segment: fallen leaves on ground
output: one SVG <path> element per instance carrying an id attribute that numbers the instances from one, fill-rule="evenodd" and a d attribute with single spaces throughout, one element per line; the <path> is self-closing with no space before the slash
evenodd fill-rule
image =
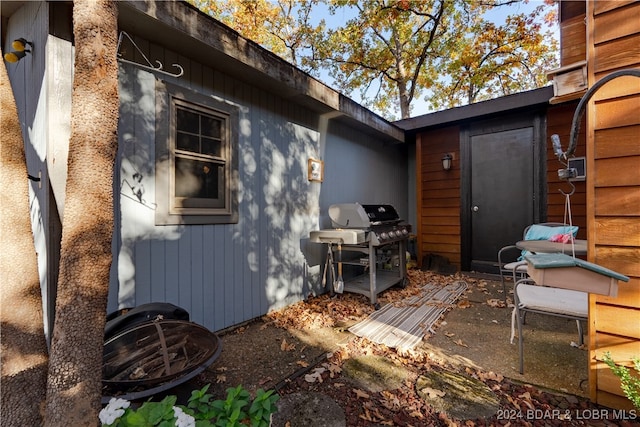
<path id="1" fill-rule="evenodd" d="M 295 344 L 291 344 L 286 341 L 286 339 L 283 339 L 280 347 L 281 351 L 291 351 L 295 350 L 296 347 Z"/>
<path id="2" fill-rule="evenodd" d="M 305 374 L 287 382 L 278 392 L 282 394 L 311 391 L 323 393 L 334 399 L 344 410 L 347 425 L 351 427 L 361 427 L 373 425 L 436 426 L 471 426 L 508 425 L 512 426 L 531 425 L 528 421 L 488 419 L 468 420 L 454 420 L 444 413 L 437 412 L 418 396 L 415 384 L 417 376 L 436 367 L 457 370 L 445 360 L 434 360 L 427 351 L 416 348 L 409 350 L 395 350 L 359 337 L 353 337 L 316 366 L 309 365 L 307 361 L 298 361 L 296 365 L 309 369 Z M 325 294 L 268 314 L 264 321 L 272 326 L 299 331 L 307 331 L 319 328 L 342 328 L 361 320 L 374 311 L 369 299 L 362 295 L 346 293 L 334 299 Z M 532 409 L 549 409 L 561 404 L 584 407 L 595 406 L 586 400 L 567 401 L 566 397 L 558 398 L 526 385 L 512 383 L 499 374 L 467 367 L 465 373 L 484 382 L 500 398 L 502 411 L 524 411 Z M 413 375 L 404 386 L 394 390 L 371 392 L 358 388 L 342 373 L 342 365 L 346 360 L 363 355 L 378 355 L 405 366 Z M 423 285 L 429 283 L 445 286 L 461 279 L 486 294 L 487 281 L 467 277 L 459 274 L 448 276 L 417 270 L 408 270 L 409 284 L 405 289 L 394 287 L 377 296 L 381 305 L 399 301 L 420 294 Z M 451 307 L 465 309 L 473 305 L 467 298 L 462 298 Z M 485 304 L 495 307 L 504 307 L 503 299 L 488 299 Z M 447 390 L 429 389 L 428 394 L 433 397 L 444 397 Z M 454 339 L 455 334 L 444 332 L 458 346 L 469 347 L 460 339 Z M 279 346 L 282 351 L 293 351 L 289 342 L 283 339 Z M 447 322 L 436 322 L 435 329 Z M 548 425 L 564 425 L 559 422 Z"/>
<path id="3" fill-rule="evenodd" d="M 487 305 L 494 308 L 502 308 L 506 307 L 506 303 L 501 299 L 488 299 L 486 302 Z"/>
<path id="4" fill-rule="evenodd" d="M 381 393 L 382 398 L 381 403 L 387 408 L 395 411 L 399 410 L 402 406 L 399 397 L 386 390 L 383 390 Z"/>
<path id="5" fill-rule="evenodd" d="M 330 373 L 330 377 L 333 378 L 338 374 L 342 373 L 342 369 L 338 364 L 332 363 L 326 363 L 328 364 L 323 364 L 328 370 Z"/>
<path id="6" fill-rule="evenodd" d="M 375 310 L 368 298 L 362 295 L 349 293 L 343 293 L 337 298 L 333 298 L 328 294 L 312 297 L 282 309 L 271 312 L 267 316 L 267 322 L 283 328 L 292 328 L 302 330 L 312 330 L 316 328 L 331 327 L 337 327 L 363 319 Z M 407 271 L 408 284 L 405 288 L 393 287 L 378 295 L 380 306 L 388 303 L 397 304 L 413 296 L 422 295 L 422 286 L 428 283 L 445 286 L 460 280 L 470 281 L 461 275 L 445 276 L 435 273 L 413 269 Z M 461 309 L 471 305 L 466 299 L 456 305 Z M 432 304 L 438 304 L 438 301 L 433 301 Z"/>
<path id="7" fill-rule="evenodd" d="M 442 397 L 446 395 L 446 392 L 441 390 L 434 389 L 430 387 L 426 387 L 421 389 L 421 391 L 427 395 L 430 399 L 438 398 Z"/>
<path id="8" fill-rule="evenodd" d="M 468 345 L 464 343 L 461 339 L 457 339 L 459 340 L 454 340 L 454 343 L 459 346 L 464 347 L 468 347 Z"/>
<path id="9" fill-rule="evenodd" d="M 366 392 L 360 389 L 355 389 L 355 387 L 352 391 L 355 393 L 358 398 L 366 399 L 370 399 L 370 395 Z"/>
<path id="10" fill-rule="evenodd" d="M 466 368 L 466 373 L 479 379 L 485 382 L 489 380 L 497 382 L 502 382 L 505 378 L 500 374 L 498 374 L 492 371 L 488 372 L 479 371 L 475 371 L 469 368 Z"/>
<path id="11" fill-rule="evenodd" d="M 305 375 L 304 377 L 305 381 L 312 383 L 317 382 L 323 382 L 322 374 L 327 370 L 323 367 L 318 367 L 313 369 L 311 373 Z"/>
<path id="12" fill-rule="evenodd" d="M 458 308 L 465 309 L 471 307 L 471 304 L 468 299 L 465 299 L 458 301 L 456 305 Z"/>

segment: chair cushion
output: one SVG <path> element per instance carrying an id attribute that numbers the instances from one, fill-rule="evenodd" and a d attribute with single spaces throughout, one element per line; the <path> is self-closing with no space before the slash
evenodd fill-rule
<path id="1" fill-rule="evenodd" d="M 566 225 L 567 226 L 547 226 L 536 224 L 530 226 L 525 235 L 525 240 L 548 240 L 557 235 L 566 234 L 571 233 L 574 238 L 577 234 L 579 227 Z"/>
<path id="2" fill-rule="evenodd" d="M 549 240 L 555 236 L 571 233 L 575 239 L 579 228 L 580 227 L 567 225 L 563 226 L 548 226 L 536 224 L 532 224 L 528 229 L 524 237 L 524 240 Z M 523 250 L 518 260 L 523 260 L 525 255 L 529 254 L 530 252 Z"/>
<path id="3" fill-rule="evenodd" d="M 566 315 L 586 318 L 588 315 L 588 294 L 585 292 L 527 284 L 519 284 L 516 288 L 520 308 L 530 309 Z"/>
<path id="4" fill-rule="evenodd" d="M 512 271 L 516 269 L 517 269 L 518 272 L 526 272 L 527 270 L 527 265 L 526 261 L 516 261 L 514 262 L 508 263 L 503 266 L 503 269 L 506 270 Z"/>

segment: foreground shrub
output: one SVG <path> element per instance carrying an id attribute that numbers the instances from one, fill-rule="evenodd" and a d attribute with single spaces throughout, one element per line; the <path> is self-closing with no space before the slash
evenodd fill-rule
<path id="1" fill-rule="evenodd" d="M 166 396 L 161 402 L 146 401 L 138 409 L 132 409 L 128 400 L 112 398 L 108 405 L 101 411 L 99 417 L 103 427 L 204 427 L 223 426 L 230 427 L 241 426 L 264 427 L 269 426 L 271 415 L 277 411 L 276 403 L 279 397 L 273 390 L 265 391 L 261 389 L 257 390 L 256 397 L 252 401 L 249 392 L 240 385 L 234 388 L 227 389 L 227 397 L 223 400 L 213 400 L 213 396 L 207 392 L 211 385 L 207 384 L 201 390 L 193 390 L 187 406 L 176 405 L 177 396 Z"/>
<path id="2" fill-rule="evenodd" d="M 625 395 L 632 403 L 636 409 L 640 410 L 640 377 L 632 375 L 630 369 L 624 366 L 617 365 L 613 360 L 610 353 L 606 352 L 604 356 L 604 361 L 612 371 L 621 381 L 621 387 Z M 640 358 L 634 358 L 633 361 L 635 371 L 640 375 Z"/>

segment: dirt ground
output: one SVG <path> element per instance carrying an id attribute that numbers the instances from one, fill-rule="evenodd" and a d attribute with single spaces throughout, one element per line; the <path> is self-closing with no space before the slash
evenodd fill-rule
<path id="1" fill-rule="evenodd" d="M 512 315 L 512 292 L 508 292 L 507 304 L 503 303 L 502 287 L 499 281 L 480 279 L 473 281 L 466 295 L 467 308 L 450 311 L 441 322 L 436 334 L 424 341 L 422 345 L 436 357 L 442 357 L 451 362 L 457 361 L 463 365 L 472 365 L 486 371 L 492 371 L 514 380 L 580 396 L 588 396 L 588 352 L 586 346 L 580 347 L 576 322 L 573 320 L 528 313 L 523 331 L 524 341 L 524 374 L 519 374 L 518 346 L 517 331 L 512 345 L 510 340 Z M 586 329 L 587 325 L 583 325 L 585 332 L 584 340 L 587 340 Z"/>
<path id="2" fill-rule="evenodd" d="M 446 284 L 454 280 L 466 280 L 470 289 L 436 324 L 434 335 L 426 337 L 416 350 L 402 354 L 347 332 L 348 327 L 365 318 L 374 309 L 365 297 L 354 294 L 345 294 L 332 298 L 327 295 L 317 297 L 219 334 L 223 345 L 221 356 L 204 372 L 172 392 L 188 396 L 189 391 L 209 383 L 214 396 L 223 398 L 227 388 L 240 384 L 253 393 L 258 389 L 274 389 L 282 396 L 293 393 L 321 393 L 334 399 L 345 411 L 348 426 L 409 425 L 532 425 L 532 420 L 518 416 L 526 413 L 541 414 L 562 410 L 568 414 L 602 409 L 587 400 L 587 351 L 570 345 L 578 340 L 575 322 L 530 316 L 525 327 L 525 375 L 519 375 L 517 345 L 509 343 L 512 308 L 503 305 L 500 282 L 479 277 L 459 276 L 443 276 L 411 269 L 409 286 L 405 289 L 392 288 L 379 295 L 381 305 L 402 299 L 416 292 L 420 284 L 431 282 Z M 501 407 L 493 417 L 462 420 L 451 419 L 446 413 L 439 412 L 416 395 L 415 379 L 424 373 L 439 369 L 463 374 L 484 382 L 498 397 Z M 397 389 L 372 392 L 364 391 L 343 372 L 345 361 L 361 356 L 380 356 L 401 365 L 411 373 L 405 384 Z M 539 425 L 640 425 L 637 421 L 579 420 L 551 416 Z"/>
<path id="3" fill-rule="evenodd" d="M 251 392 L 255 392 L 259 387 L 265 390 L 282 387 L 291 376 L 305 372 L 308 367 L 317 365 L 327 360 L 327 354 L 335 350 L 337 346 L 348 341 L 350 334 L 340 328 L 322 328 L 313 332 L 289 330 L 274 325 L 273 321 L 267 318 L 262 318 L 221 335 L 223 348 L 220 358 L 201 375 L 200 381 L 213 384 L 210 389 L 215 393 L 223 394 L 226 388 L 240 384 Z"/>
<path id="4" fill-rule="evenodd" d="M 291 378 L 304 374 L 312 367 L 325 362 L 332 353 L 349 342 L 354 336 L 346 329 L 372 311 L 363 297 L 351 295 L 343 295 L 342 304 L 358 306 L 363 312 L 350 318 L 335 319 L 331 314 L 332 301 L 325 295 L 311 302 L 301 302 L 293 310 L 298 314 L 282 312 L 254 320 L 243 325 L 223 332 L 219 335 L 223 343 L 220 357 L 197 379 L 198 383 L 210 383 L 212 392 L 222 396 L 227 388 L 240 384 L 252 393 L 259 389 L 279 389 L 285 386 Z M 298 327 L 282 324 L 293 320 L 285 320 L 289 315 L 304 327 Z"/>

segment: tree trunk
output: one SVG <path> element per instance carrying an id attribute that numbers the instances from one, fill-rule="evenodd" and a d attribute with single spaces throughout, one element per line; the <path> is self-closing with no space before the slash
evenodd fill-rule
<path id="1" fill-rule="evenodd" d="M 399 95 L 398 100 L 399 98 L 399 103 L 401 115 L 401 119 L 406 119 L 410 118 L 410 100 L 407 89 L 407 83 L 403 81 L 398 81 L 397 86 Z"/>
<path id="2" fill-rule="evenodd" d="M 111 0 L 74 1 L 73 14 L 75 46 L 75 60 L 67 178 L 55 320 L 50 355 L 45 426 L 96 426 L 101 405 L 101 375 L 103 340 L 110 267 L 112 260 L 111 245 L 113 230 L 113 173 L 117 144 L 118 99 L 117 64 L 117 5 Z"/>
<path id="3" fill-rule="evenodd" d="M 15 101 L 4 62 L 0 67 L 0 134 L 2 138 L 0 145 L 0 229 L 0 289 L 1 296 L 0 325 L 0 403 L 3 426 L 41 426 L 46 386 L 47 360 L 47 349 L 44 332 L 43 311 L 38 269 L 30 218 L 29 195 L 29 184 L 23 140 Z"/>

